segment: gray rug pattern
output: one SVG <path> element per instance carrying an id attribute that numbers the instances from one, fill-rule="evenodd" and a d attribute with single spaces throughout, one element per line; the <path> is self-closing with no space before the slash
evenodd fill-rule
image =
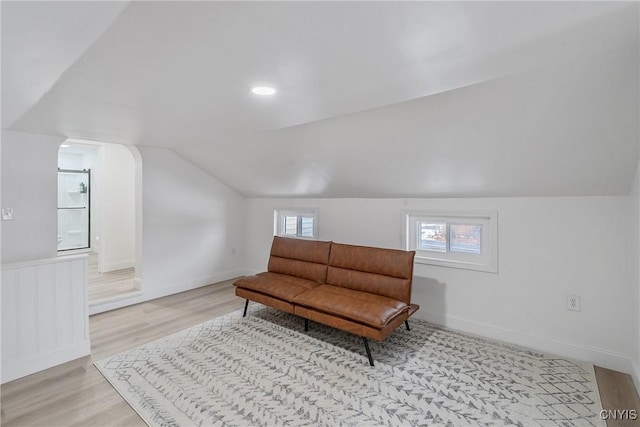
<path id="1" fill-rule="evenodd" d="M 150 426 L 379 426 L 406 426 L 431 425 L 454 426 L 498 425 L 535 426 L 604 426 L 598 415 L 601 407 L 592 365 L 468 335 L 419 320 L 411 320 L 411 332 L 401 327 L 383 342 L 369 340 L 376 367 L 369 367 L 361 338 L 311 322 L 309 332 L 304 332 L 304 322 L 300 318 L 252 303 L 250 313 L 243 319 L 239 311 L 204 323 L 178 333 L 97 362 L 95 366 Z"/>

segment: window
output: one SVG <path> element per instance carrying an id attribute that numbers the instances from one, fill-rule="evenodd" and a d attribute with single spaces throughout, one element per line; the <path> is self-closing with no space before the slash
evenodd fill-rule
<path id="1" fill-rule="evenodd" d="M 293 237 L 311 239 L 317 238 L 317 210 L 276 210 L 274 213 L 274 234 L 279 236 L 288 237 Z"/>
<path id="2" fill-rule="evenodd" d="M 481 213 L 455 213 L 449 214 L 418 212 L 405 213 L 406 219 L 406 250 L 416 250 L 415 262 L 427 264 L 497 273 L 497 212 Z"/>

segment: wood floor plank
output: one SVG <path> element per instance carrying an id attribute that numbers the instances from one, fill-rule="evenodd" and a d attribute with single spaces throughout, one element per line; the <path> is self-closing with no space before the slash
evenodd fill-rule
<path id="1" fill-rule="evenodd" d="M 107 357 L 242 308 L 245 302 L 234 295 L 232 280 L 124 308 L 91 316 L 90 327 L 92 355 L 35 374 L 3 385 L 0 390 L 1 422 L 3 427 L 26 426 L 48 426 L 52 427 L 83 426 L 145 426 L 144 422 L 111 386 L 93 365 L 93 361 Z M 630 377 L 625 374 L 598 368 L 596 372 L 603 406 L 608 409 L 638 409 L 638 397 Z M 608 427 L 638 426 L 634 421 L 616 421 L 608 420 Z"/>
<path id="2" fill-rule="evenodd" d="M 604 410 L 610 410 L 614 411 L 603 414 L 607 420 L 607 427 L 636 427 L 640 426 L 640 398 L 630 375 L 596 366 L 595 370 L 602 404 Z"/>
<path id="3" fill-rule="evenodd" d="M 130 293 L 137 291 L 135 280 L 135 268 L 130 268 L 104 273 L 98 273 L 98 253 L 90 253 L 88 261 L 88 283 L 89 301 L 91 302 L 109 298 Z"/>

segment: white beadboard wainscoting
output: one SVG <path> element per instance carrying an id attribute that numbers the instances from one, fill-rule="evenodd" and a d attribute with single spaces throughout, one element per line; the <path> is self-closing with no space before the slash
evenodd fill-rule
<path id="1" fill-rule="evenodd" d="M 73 255 L 2 266 L 1 289 L 2 319 L 2 361 L 1 382 L 5 383 L 56 365 L 90 354 L 88 295 L 87 255 Z"/>

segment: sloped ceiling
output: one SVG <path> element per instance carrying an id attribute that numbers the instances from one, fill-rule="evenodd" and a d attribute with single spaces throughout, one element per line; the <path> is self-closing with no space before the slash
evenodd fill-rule
<path id="1" fill-rule="evenodd" d="M 169 147 L 246 196 L 353 197 L 456 197 L 627 194 L 638 163 L 639 121 L 639 8 L 636 2 L 370 2 L 2 2 L 2 123 L 4 129 L 134 145 Z M 254 85 L 272 85 L 279 90 L 272 98 L 261 98 L 249 93 Z"/>

